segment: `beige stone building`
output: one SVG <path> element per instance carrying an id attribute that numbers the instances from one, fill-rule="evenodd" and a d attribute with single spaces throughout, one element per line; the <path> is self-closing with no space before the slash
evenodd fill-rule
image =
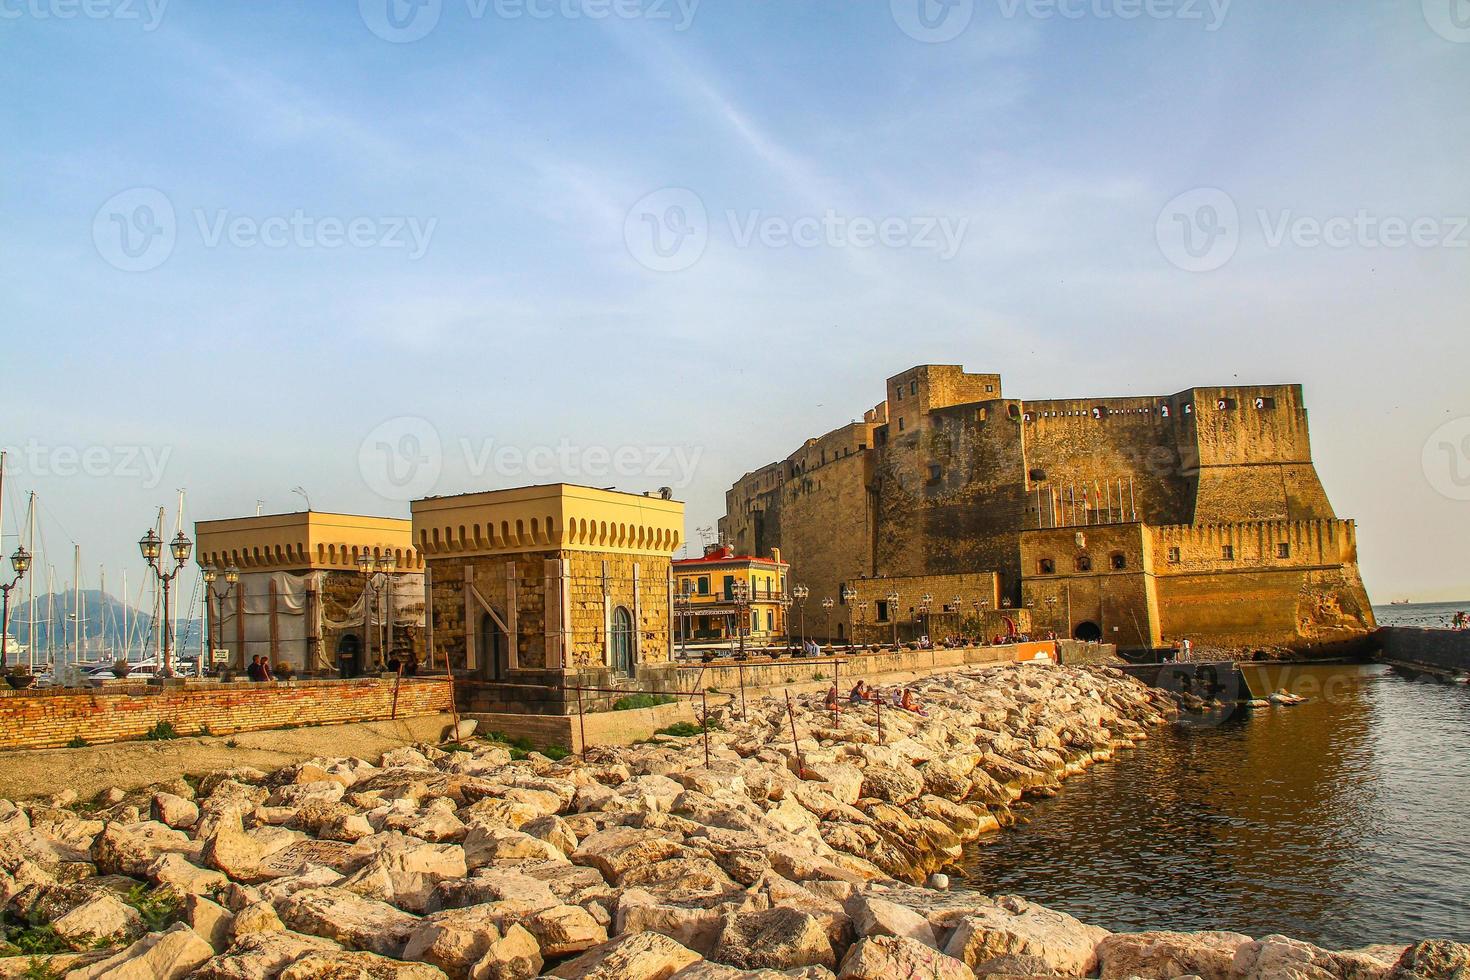
<path id="1" fill-rule="evenodd" d="M 683 543 L 684 505 L 671 499 L 563 484 L 555 484 L 418 500 L 412 503 L 412 542 L 427 564 L 429 664 L 449 667 L 462 681 L 459 701 L 466 710 L 566 712 L 573 709 L 567 686 L 624 687 L 663 683 L 673 657 L 671 556 Z"/>
<path id="2" fill-rule="evenodd" d="M 394 656 L 424 655 L 423 560 L 412 544 L 408 520 L 312 511 L 195 522 L 196 562 L 216 573 L 206 598 L 207 627 L 211 650 L 222 652 L 229 669 L 240 671 L 256 656 L 267 656 L 273 665 L 308 675 L 354 675 L 379 669 Z"/>

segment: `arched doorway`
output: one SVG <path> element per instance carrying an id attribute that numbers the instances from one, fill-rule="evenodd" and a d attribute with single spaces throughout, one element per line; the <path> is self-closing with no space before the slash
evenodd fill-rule
<path id="1" fill-rule="evenodd" d="M 339 637 L 336 648 L 336 660 L 340 678 L 345 679 L 359 676 L 362 668 L 359 636 L 349 633 Z"/>
<path id="2" fill-rule="evenodd" d="M 614 609 L 609 637 L 611 650 L 611 665 L 615 671 L 626 676 L 632 676 L 634 669 L 634 641 L 632 616 L 628 609 L 620 606 Z"/>
<path id="3" fill-rule="evenodd" d="M 505 680 L 508 674 L 508 646 L 504 632 L 490 613 L 485 613 L 481 616 L 476 635 L 476 653 L 481 677 L 488 680 Z"/>
<path id="4" fill-rule="evenodd" d="M 1103 633 L 1099 625 L 1090 621 L 1085 621 L 1076 625 L 1074 632 L 1075 639 L 1087 642 L 1097 642 L 1102 639 Z"/>

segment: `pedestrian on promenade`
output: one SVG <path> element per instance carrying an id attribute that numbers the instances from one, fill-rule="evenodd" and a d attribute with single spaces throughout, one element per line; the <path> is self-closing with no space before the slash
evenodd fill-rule
<path id="1" fill-rule="evenodd" d="M 261 666 L 259 656 L 254 656 L 247 668 L 247 675 L 250 681 L 255 682 L 259 682 L 264 680 L 264 675 Z"/>

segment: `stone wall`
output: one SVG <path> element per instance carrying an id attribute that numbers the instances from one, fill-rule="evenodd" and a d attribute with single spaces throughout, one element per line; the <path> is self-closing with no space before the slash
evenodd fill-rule
<path id="1" fill-rule="evenodd" d="M 160 722 L 169 722 L 180 735 L 196 735 L 205 730 L 214 735 L 297 726 L 355 722 L 437 714 L 450 710 L 450 685 L 445 678 L 403 678 L 395 699 L 395 680 L 378 678 L 270 683 L 185 682 L 176 686 L 130 684 L 115 693 L 102 689 L 87 691 L 58 688 L 31 691 L 0 690 L 0 749 L 61 747 L 80 737 L 91 745 L 141 738 Z"/>
<path id="2" fill-rule="evenodd" d="M 1381 646 L 1381 654 L 1387 660 L 1411 664 L 1417 664 L 1450 671 L 1470 671 L 1470 632 L 1445 629 L 1402 627 L 1384 627 L 1377 632 L 1376 637 Z"/>

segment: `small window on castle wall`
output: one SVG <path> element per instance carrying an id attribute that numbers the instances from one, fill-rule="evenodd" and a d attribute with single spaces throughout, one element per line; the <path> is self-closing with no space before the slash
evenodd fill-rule
<path id="1" fill-rule="evenodd" d="M 1170 547 L 1168 550 L 1168 562 L 1172 564 L 1179 564 L 1182 559 L 1180 547 Z"/>
<path id="2" fill-rule="evenodd" d="M 1256 409 L 1265 410 L 1273 409 L 1277 406 L 1274 397 L 1259 397 L 1255 399 L 1255 405 Z"/>
<path id="3" fill-rule="evenodd" d="M 1161 417 L 1166 418 L 1171 417 L 1171 408 L 1167 405 L 1161 405 L 1159 410 Z"/>
<path id="4" fill-rule="evenodd" d="M 1222 546 L 1222 559 L 1228 561 L 1233 561 L 1235 557 L 1233 545 L 1227 544 Z"/>
<path id="5" fill-rule="evenodd" d="M 940 466 L 936 464 L 930 464 L 928 468 L 929 478 L 929 483 L 935 483 L 939 482 L 942 476 L 942 470 Z"/>
<path id="6" fill-rule="evenodd" d="M 1019 406 L 1014 404 L 1008 405 L 1008 414 L 1012 419 L 1017 418 L 1021 415 Z"/>
<path id="7" fill-rule="evenodd" d="M 1291 555 L 1290 543 L 1282 542 L 1277 544 L 1277 557 L 1281 559 L 1289 559 Z"/>
<path id="8" fill-rule="evenodd" d="M 898 421 L 898 425 L 899 431 L 904 431 L 905 427 L 905 421 L 902 417 Z"/>
<path id="9" fill-rule="evenodd" d="M 1191 403 L 1185 403 L 1183 407 L 1183 413 L 1187 415 L 1192 414 L 1193 408 Z"/>
<path id="10" fill-rule="evenodd" d="M 1034 482 L 1044 482 L 1047 478 L 1045 469 L 1034 468 L 1029 471 L 1029 478 Z"/>
<path id="11" fill-rule="evenodd" d="M 1222 398 L 1217 401 L 1217 409 L 1221 411 L 1234 411 L 1237 407 L 1237 403 L 1234 399 Z"/>
<path id="12" fill-rule="evenodd" d="M 1108 413 L 1108 409 L 1104 406 L 1095 406 L 1092 410 L 1091 414 L 1094 419 L 1103 419 Z"/>
<path id="13" fill-rule="evenodd" d="M 1056 571 L 1056 564 L 1054 559 L 1050 558 L 1041 558 L 1038 564 L 1039 574 L 1046 575 L 1053 575 Z"/>
<path id="14" fill-rule="evenodd" d="M 1088 572 L 1092 571 L 1092 562 L 1090 556 L 1084 554 L 1077 557 L 1075 563 L 1076 572 Z"/>
<path id="15" fill-rule="evenodd" d="M 1122 553 L 1115 553 L 1110 556 L 1110 563 L 1112 570 L 1117 571 L 1127 569 L 1127 561 L 1126 556 Z"/>
<path id="16" fill-rule="evenodd" d="M 903 398 L 903 391 L 900 385 L 896 390 L 896 400 L 901 401 Z"/>
<path id="17" fill-rule="evenodd" d="M 988 384 L 984 387 L 987 393 L 994 393 L 994 384 Z"/>
<path id="18" fill-rule="evenodd" d="M 916 395 L 917 391 L 917 381 L 911 381 L 910 386 L 910 395 Z"/>

